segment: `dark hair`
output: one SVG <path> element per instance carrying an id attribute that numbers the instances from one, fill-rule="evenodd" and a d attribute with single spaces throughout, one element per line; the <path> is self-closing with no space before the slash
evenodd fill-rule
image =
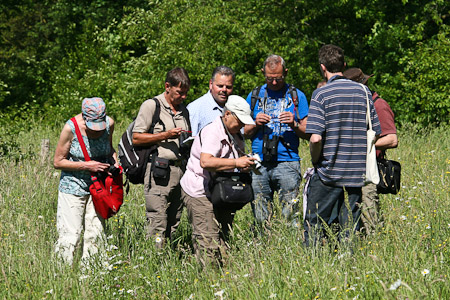
<path id="1" fill-rule="evenodd" d="M 211 80 L 212 81 L 214 81 L 216 75 L 218 74 L 226 76 L 232 76 L 233 83 L 235 79 L 235 74 L 233 70 L 229 67 L 225 66 L 222 65 L 215 68 L 212 73 Z"/>
<path id="2" fill-rule="evenodd" d="M 321 47 L 319 51 L 319 63 L 324 65 L 329 73 L 334 73 L 343 72 L 345 67 L 344 55 L 344 51 L 339 47 L 331 44 L 328 44 Z"/>
<path id="3" fill-rule="evenodd" d="M 281 64 L 283 69 L 283 74 L 284 74 L 286 69 L 286 65 L 285 61 L 281 56 L 273 54 L 270 54 L 266 59 L 263 64 L 263 71 L 265 74 L 265 68 L 267 65 L 270 69 L 274 69 L 277 65 Z"/>
<path id="4" fill-rule="evenodd" d="M 166 76 L 165 82 L 169 83 L 170 85 L 175 87 L 181 84 L 180 88 L 189 88 L 190 86 L 190 80 L 187 72 L 184 68 L 180 67 L 176 67 L 168 72 Z"/>

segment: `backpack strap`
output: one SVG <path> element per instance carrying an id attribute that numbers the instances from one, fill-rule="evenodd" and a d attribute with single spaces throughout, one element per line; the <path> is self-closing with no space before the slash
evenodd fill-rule
<path id="1" fill-rule="evenodd" d="M 154 100 L 156 105 L 154 114 L 152 118 L 152 122 L 150 127 L 149 129 L 149 133 L 153 133 L 154 129 L 154 128 L 159 121 L 160 123 L 160 113 L 161 107 L 160 109 L 160 104 L 159 100 L 156 97 L 151 99 Z M 163 131 L 165 131 L 165 125 L 162 121 L 161 123 L 163 127 Z"/>
<path id="2" fill-rule="evenodd" d="M 288 92 L 290 93 L 293 100 L 294 106 L 294 114 L 298 115 L 297 116 L 297 119 L 300 121 L 298 106 L 299 105 L 297 89 L 296 88 L 293 84 L 288 84 Z"/>
<path id="3" fill-rule="evenodd" d="M 259 98 L 260 100 L 259 94 L 262 86 L 257 86 L 252 90 L 251 99 L 251 107 L 250 105 L 251 111 L 251 116 L 253 119 L 253 115 L 256 104 L 258 100 Z"/>
<path id="4" fill-rule="evenodd" d="M 376 99 L 373 99 L 373 103 L 375 103 L 380 97 L 378 95 L 374 98 Z"/>

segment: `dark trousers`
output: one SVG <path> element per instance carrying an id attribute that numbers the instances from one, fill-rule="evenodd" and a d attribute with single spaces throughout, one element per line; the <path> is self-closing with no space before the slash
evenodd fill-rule
<path id="1" fill-rule="evenodd" d="M 341 235 L 348 237 L 351 231 L 358 231 L 360 227 L 360 218 L 361 212 L 359 207 L 361 202 L 361 188 L 351 187 L 339 187 L 327 185 L 322 182 L 317 173 L 312 176 L 307 193 L 308 194 L 306 214 L 304 223 L 305 237 L 305 244 L 309 245 L 311 239 L 316 243 L 323 235 L 323 223 L 330 225 L 336 220 L 333 216 L 333 209 L 336 204 L 339 214 L 338 219 L 341 231 Z M 348 195 L 348 209 L 345 203 L 345 190 Z"/>

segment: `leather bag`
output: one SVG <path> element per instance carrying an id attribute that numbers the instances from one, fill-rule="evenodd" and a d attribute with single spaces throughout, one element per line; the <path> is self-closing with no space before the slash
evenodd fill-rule
<path id="1" fill-rule="evenodd" d="M 401 177 L 401 165 L 399 162 L 382 158 L 377 160 L 378 167 L 379 173 L 380 181 L 377 186 L 378 193 L 385 194 L 396 194 L 400 191 Z"/>
<path id="2" fill-rule="evenodd" d="M 210 200 L 215 208 L 235 210 L 238 210 L 244 207 L 249 202 L 253 201 L 254 197 L 252 186 L 251 187 L 252 178 L 250 173 L 230 172 L 217 172 L 212 180 L 212 184 Z"/>

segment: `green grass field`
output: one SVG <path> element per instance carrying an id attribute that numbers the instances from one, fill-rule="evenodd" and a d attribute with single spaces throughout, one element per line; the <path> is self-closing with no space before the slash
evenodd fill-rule
<path id="1" fill-rule="evenodd" d="M 159 253 L 153 249 L 152 242 L 145 240 L 145 212 L 142 186 L 132 186 L 118 215 L 107 221 L 108 257 L 107 262 L 99 262 L 97 268 L 82 272 L 76 263 L 73 267 L 61 265 L 52 252 L 57 235 L 55 226 L 59 172 L 53 169 L 51 161 L 62 124 L 56 128 L 43 127 L 35 120 L 31 131 L 21 132 L 15 138 L 24 159 L 18 160 L 1 157 L 0 165 L 0 299 L 450 299 L 450 239 L 450 135 L 448 127 L 418 132 L 413 128 L 403 128 L 399 134 L 399 148 L 389 152 L 389 157 L 402 163 L 402 189 L 398 195 L 381 195 L 382 211 L 385 218 L 385 228 L 375 236 L 357 240 L 351 256 L 345 249 L 335 251 L 333 247 L 305 249 L 302 245 L 302 230 L 289 227 L 280 218 L 279 208 L 276 210 L 270 235 L 255 238 L 250 232 L 252 217 L 250 205 L 237 213 L 229 255 L 223 268 L 203 270 L 191 254 L 190 235 L 191 231 L 185 213 L 174 245 Z M 51 140 L 51 157 L 42 164 L 39 159 L 40 143 L 45 137 Z M 310 166 L 309 145 L 305 142 L 300 145 L 303 172 Z M 117 127 L 114 139 L 116 143 L 127 124 L 121 123 Z"/>

